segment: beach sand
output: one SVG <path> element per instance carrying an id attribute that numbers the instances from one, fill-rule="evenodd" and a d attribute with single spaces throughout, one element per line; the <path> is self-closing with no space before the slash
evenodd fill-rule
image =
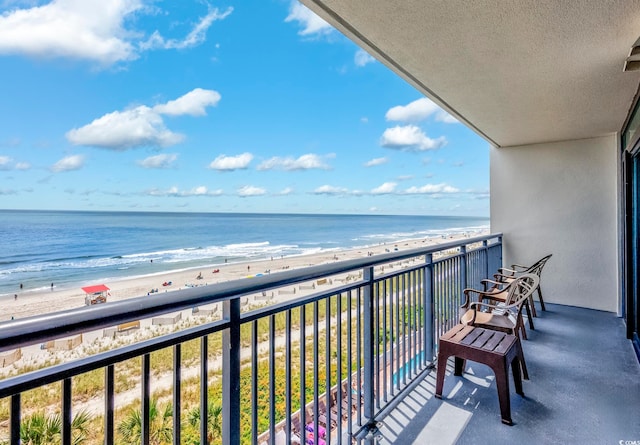
<path id="1" fill-rule="evenodd" d="M 487 234 L 489 231 L 483 231 L 444 237 L 435 237 L 401 241 L 354 249 L 300 256 L 276 258 L 259 261 L 229 264 L 212 267 L 169 272 L 148 276 L 122 279 L 104 282 L 110 289 L 109 302 L 147 295 L 152 289 L 161 292 L 169 292 L 185 288 L 190 285 L 204 285 L 245 278 L 260 273 L 274 273 L 288 269 L 295 269 L 368 256 L 385 253 L 395 249 L 406 250 Z M 33 292 L 18 292 L 18 299 L 6 298 L 2 303 L 3 310 L 0 314 L 0 322 L 15 319 L 50 313 L 84 306 L 85 295 L 80 287 L 58 290 L 54 286 L 53 290 Z M 171 282 L 171 286 L 162 286 L 166 282 Z M 212 271 L 219 268 L 217 274 Z M 196 279 L 200 274 L 203 279 Z"/>

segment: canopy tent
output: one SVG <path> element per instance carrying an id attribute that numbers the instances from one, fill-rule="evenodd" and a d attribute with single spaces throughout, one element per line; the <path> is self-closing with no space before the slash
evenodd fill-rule
<path id="1" fill-rule="evenodd" d="M 85 293 L 90 294 L 91 294 L 102 292 L 111 290 L 107 287 L 107 286 L 103 284 L 102 284 L 97 285 L 84 287 L 82 289 Z"/>

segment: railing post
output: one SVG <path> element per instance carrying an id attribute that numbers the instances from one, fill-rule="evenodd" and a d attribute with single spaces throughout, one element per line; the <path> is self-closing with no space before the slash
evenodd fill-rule
<path id="1" fill-rule="evenodd" d="M 467 287 L 468 287 L 467 276 L 467 252 L 466 245 L 461 245 L 460 248 L 460 252 L 462 256 L 462 261 L 460 266 L 460 270 L 461 284 L 463 289 Z M 460 293 L 462 293 L 462 289 L 461 288 Z"/>
<path id="2" fill-rule="evenodd" d="M 223 302 L 223 316 L 230 326 L 222 332 L 223 347 L 222 383 L 223 387 L 222 398 L 223 417 L 222 422 L 222 443 L 232 445 L 240 445 L 240 297 Z M 207 379 L 206 375 L 201 377 Z"/>
<path id="3" fill-rule="evenodd" d="M 488 243 L 485 239 L 482 243 L 483 248 L 484 260 L 484 273 L 483 275 L 485 279 L 489 278 L 489 263 L 490 259 L 489 254 Z"/>
<path id="4" fill-rule="evenodd" d="M 428 253 L 425 257 L 425 264 L 424 281 L 423 285 L 425 298 L 423 303 L 424 311 L 424 333 L 425 359 L 430 362 L 434 362 L 434 309 L 433 286 L 433 253 Z"/>
<path id="5" fill-rule="evenodd" d="M 373 432 L 377 430 L 375 421 L 373 420 L 375 412 L 374 407 L 374 339 L 374 329 L 376 328 L 373 324 L 374 320 L 373 287 L 374 269 L 372 266 L 364 268 L 364 280 L 367 284 L 364 287 L 363 300 L 364 336 L 363 340 L 364 376 L 363 386 L 364 398 L 364 417 L 368 420 L 364 430 L 368 432 L 364 438 L 364 444 L 374 444 L 374 439 Z"/>

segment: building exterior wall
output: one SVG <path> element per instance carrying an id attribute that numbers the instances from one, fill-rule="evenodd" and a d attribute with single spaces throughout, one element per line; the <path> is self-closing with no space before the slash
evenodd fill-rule
<path id="1" fill-rule="evenodd" d="M 542 272 L 542 289 L 545 302 L 549 302 L 615 312 L 619 309 L 618 218 L 618 144 L 616 134 L 599 138 L 491 149 L 490 163 L 491 211 L 491 231 L 504 233 L 504 264 L 530 264 L 549 253 L 554 254 Z"/>

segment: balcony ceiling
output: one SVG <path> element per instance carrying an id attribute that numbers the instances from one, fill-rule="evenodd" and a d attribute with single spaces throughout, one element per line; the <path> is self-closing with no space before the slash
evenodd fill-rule
<path id="1" fill-rule="evenodd" d="M 623 66 L 632 44 L 640 37 L 640 0 L 586 0 L 578 2 L 551 0 L 440 0 L 301 0 L 311 9 L 430 98 L 495 145 L 500 147 L 595 137 L 620 131 L 640 81 L 640 71 L 622 72 Z"/>

